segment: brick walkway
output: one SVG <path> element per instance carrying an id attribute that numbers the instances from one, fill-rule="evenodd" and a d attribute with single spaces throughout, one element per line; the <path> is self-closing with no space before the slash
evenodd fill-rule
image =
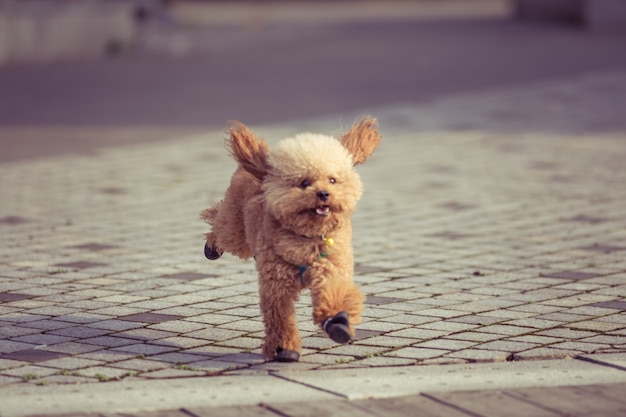
<path id="1" fill-rule="evenodd" d="M 305 292 L 299 304 L 299 320 L 305 349 L 299 364 L 266 363 L 259 350 L 263 329 L 259 313 L 254 265 L 228 256 L 210 263 L 202 255 L 202 233 L 207 230 L 198 217 L 199 211 L 221 197 L 234 166 L 225 153 L 221 131 L 154 144 L 114 148 L 90 155 L 47 158 L 0 165 L 0 235 L 0 385 L 44 385 L 192 377 L 221 374 L 239 375 L 301 370 L 462 363 L 578 357 L 594 354 L 626 352 L 626 136 L 626 72 L 589 74 L 565 80 L 459 96 L 420 107 L 386 107 L 377 112 L 384 141 L 373 158 L 359 169 L 367 190 L 355 216 L 356 279 L 369 298 L 357 339 L 352 345 L 336 346 L 312 325 L 309 297 Z M 304 129 L 337 134 L 356 114 L 257 128 L 270 142 Z"/>

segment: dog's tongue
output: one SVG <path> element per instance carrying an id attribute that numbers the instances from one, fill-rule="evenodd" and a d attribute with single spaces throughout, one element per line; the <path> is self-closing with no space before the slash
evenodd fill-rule
<path id="1" fill-rule="evenodd" d="M 330 213 L 330 209 L 329 206 L 320 206 L 316 207 L 316 214 L 320 216 L 326 216 Z"/>

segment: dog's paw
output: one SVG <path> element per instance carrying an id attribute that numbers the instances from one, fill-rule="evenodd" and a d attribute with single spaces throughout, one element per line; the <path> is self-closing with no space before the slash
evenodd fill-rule
<path id="1" fill-rule="evenodd" d="M 323 329 L 333 341 L 343 344 L 347 343 L 351 340 L 351 336 L 349 326 L 349 320 L 348 313 L 344 311 L 341 311 L 334 316 L 325 320 L 323 324 Z"/>
<path id="2" fill-rule="evenodd" d="M 204 253 L 206 258 L 210 260 L 214 260 L 218 259 L 222 256 L 222 252 L 220 252 L 217 248 L 213 247 L 209 247 L 206 243 L 204 249 Z"/>
<path id="3" fill-rule="evenodd" d="M 277 354 L 275 358 L 275 361 L 280 362 L 298 362 L 300 356 L 298 352 L 296 351 L 289 350 L 285 350 L 281 348 L 277 348 Z"/>

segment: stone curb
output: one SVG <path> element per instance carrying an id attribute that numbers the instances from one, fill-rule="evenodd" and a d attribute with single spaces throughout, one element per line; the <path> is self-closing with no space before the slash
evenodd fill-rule
<path id="1" fill-rule="evenodd" d="M 424 393 L 543 387 L 562 387 L 584 385 L 624 383 L 626 379 L 626 353 L 604 360 L 602 355 L 592 355 L 581 360 L 560 360 L 483 364 L 446 365 L 423 367 L 388 367 L 369 369 L 337 370 L 298 372 L 282 372 L 270 375 L 172 379 L 149 381 L 126 381 L 81 385 L 37 386 L 9 386 L 0 388 L 0 395 L 2 399 L 1 417 L 20 417 L 39 414 L 52 415 L 74 413 L 133 413 L 182 408 L 253 405 L 264 402 L 284 403 L 288 402 L 325 401 L 341 399 L 354 400 L 370 398 L 386 398 Z"/>

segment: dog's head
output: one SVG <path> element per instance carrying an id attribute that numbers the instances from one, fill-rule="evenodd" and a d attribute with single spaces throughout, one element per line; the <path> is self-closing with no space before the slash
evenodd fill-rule
<path id="1" fill-rule="evenodd" d="M 375 118 L 364 118 L 338 139 L 329 136 L 306 133 L 281 141 L 271 150 L 264 140 L 256 136 L 240 123 L 234 123 L 230 130 L 230 145 L 233 156 L 243 168 L 261 181 L 267 209 L 281 226 L 299 234 L 312 237 L 327 234 L 337 227 L 348 222 L 362 193 L 362 185 L 354 166 L 365 161 L 374 151 L 380 140 Z"/>

